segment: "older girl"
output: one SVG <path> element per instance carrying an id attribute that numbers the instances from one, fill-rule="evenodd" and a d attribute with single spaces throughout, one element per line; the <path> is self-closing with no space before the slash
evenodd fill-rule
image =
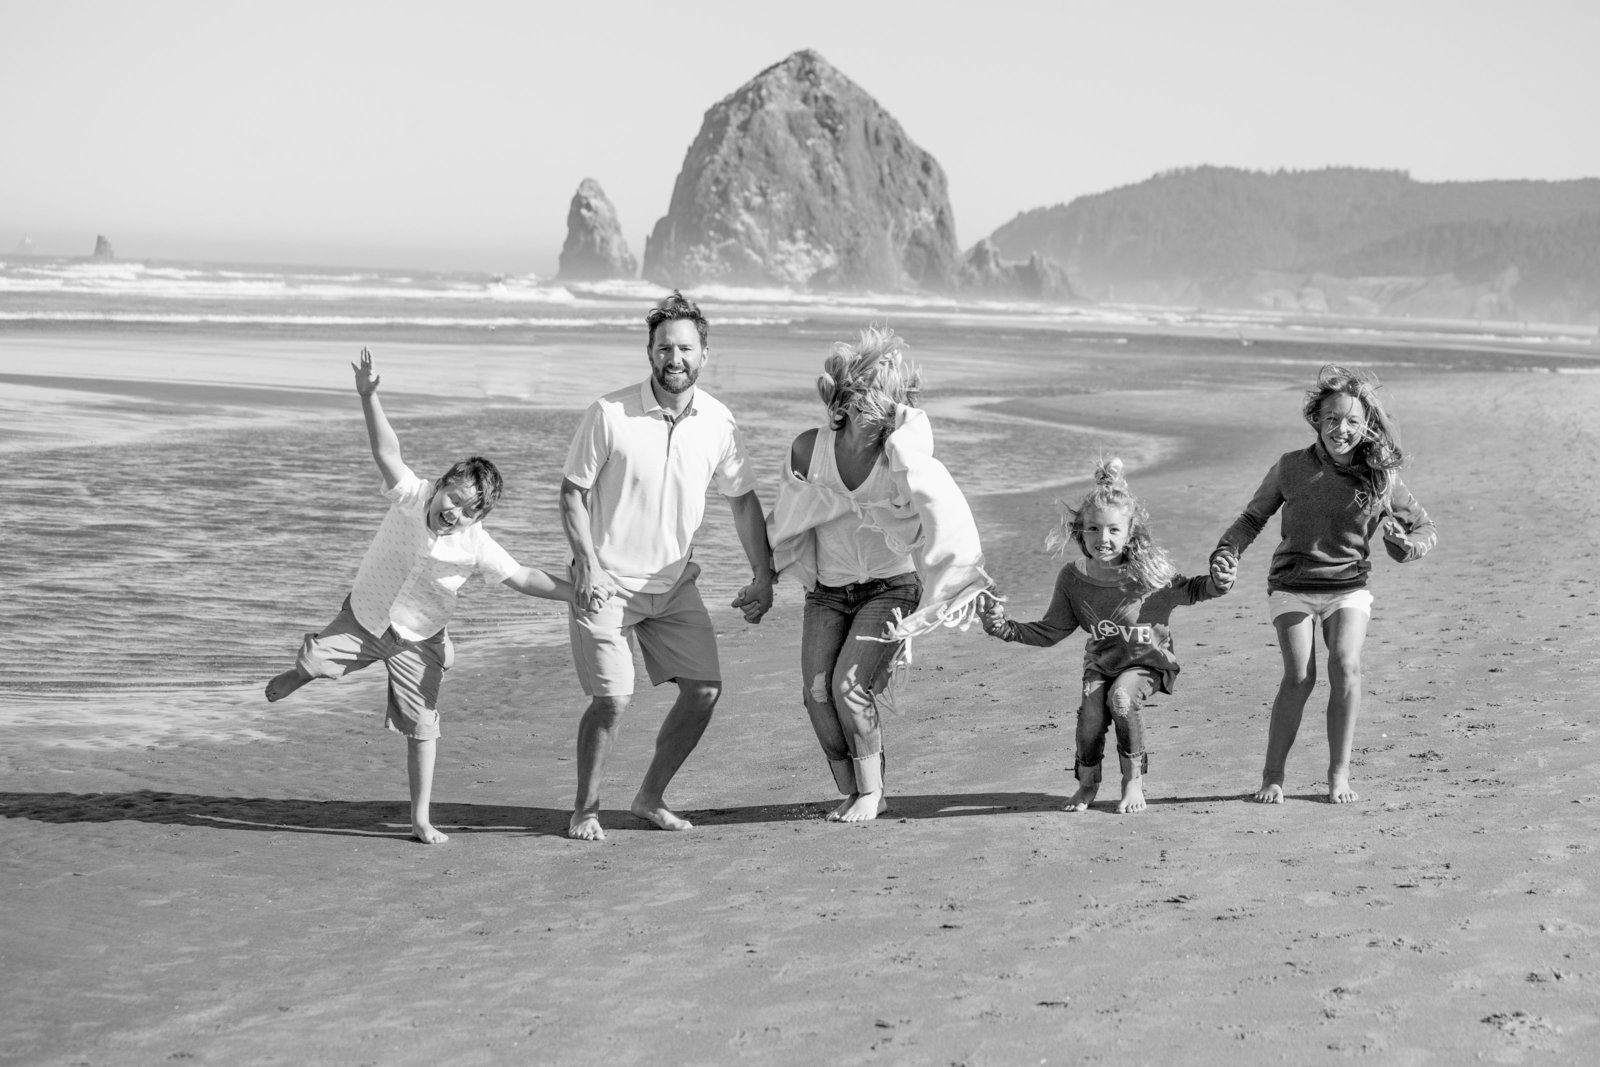
<path id="1" fill-rule="evenodd" d="M 1367 588 L 1370 539 L 1381 530 L 1386 552 L 1400 563 L 1418 559 L 1436 543 L 1435 526 L 1398 476 L 1404 457 L 1392 421 L 1378 399 L 1376 378 L 1332 364 L 1322 367 L 1316 387 L 1307 392 L 1301 413 L 1316 435 L 1310 447 L 1281 455 L 1237 519 L 1222 536 L 1213 558 L 1237 559 L 1281 507 L 1281 540 L 1273 555 L 1268 578 L 1268 607 L 1282 653 L 1283 673 L 1272 708 L 1262 783 L 1254 798 L 1262 803 L 1282 803 L 1286 761 L 1316 680 L 1314 634 L 1319 621 L 1326 645 L 1330 692 L 1327 713 L 1329 752 L 1327 799 L 1334 804 L 1360 799 L 1350 784 L 1350 761 L 1361 696 L 1360 657 L 1374 600 Z"/>

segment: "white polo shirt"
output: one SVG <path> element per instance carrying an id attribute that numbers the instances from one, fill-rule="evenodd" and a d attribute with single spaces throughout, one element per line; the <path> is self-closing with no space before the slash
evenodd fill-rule
<path id="1" fill-rule="evenodd" d="M 418 641 L 435 635 L 447 625 L 453 613 L 458 590 L 472 573 L 481 573 L 486 584 L 498 584 L 519 571 L 521 566 L 489 535 L 480 522 L 435 537 L 426 525 L 426 510 L 434 491 L 434 482 L 422 480 L 407 467 L 400 481 L 383 495 L 393 502 L 363 559 L 354 582 L 350 600 L 355 619 L 372 634 L 380 636 L 391 627 L 403 640 Z"/>
<path id="2" fill-rule="evenodd" d="M 649 378 L 641 384 L 620 389 L 595 401 L 585 413 L 571 445 L 563 472 L 566 479 L 587 491 L 591 537 L 601 566 L 624 590 L 661 593 L 676 585 L 690 557 L 694 535 L 703 521 L 707 488 L 714 485 L 720 495 L 734 499 L 756 489 L 757 479 L 730 409 L 698 387 L 688 408 L 674 420 L 656 401 Z"/>

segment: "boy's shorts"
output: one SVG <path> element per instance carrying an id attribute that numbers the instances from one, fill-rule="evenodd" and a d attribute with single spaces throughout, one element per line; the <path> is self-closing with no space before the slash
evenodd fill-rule
<path id="1" fill-rule="evenodd" d="M 691 561 L 676 586 L 659 594 L 622 591 L 610 597 L 598 611 L 590 613 L 569 608 L 569 636 L 573 660 L 583 692 L 588 696 L 629 696 L 635 689 L 634 645 L 640 649 L 652 685 L 682 679 L 720 683 L 721 677 L 714 627 L 695 583 L 701 569 Z"/>
<path id="2" fill-rule="evenodd" d="M 1370 619 L 1373 597 L 1369 590 L 1363 588 L 1339 592 L 1323 593 L 1290 592 L 1279 590 L 1270 591 L 1268 599 L 1269 617 L 1274 621 L 1284 614 L 1303 613 L 1325 621 L 1338 611 L 1344 609 L 1354 609 Z"/>
<path id="3" fill-rule="evenodd" d="M 422 641 L 411 642 L 398 637 L 391 627 L 381 636 L 374 636 L 357 621 L 347 596 L 337 617 L 318 634 L 307 634 L 297 661 L 300 668 L 313 677 L 340 678 L 382 659 L 389 676 L 385 726 L 413 740 L 424 741 L 437 739 L 441 734 L 438 702 L 443 673 L 453 665 L 453 646 L 445 629 Z"/>

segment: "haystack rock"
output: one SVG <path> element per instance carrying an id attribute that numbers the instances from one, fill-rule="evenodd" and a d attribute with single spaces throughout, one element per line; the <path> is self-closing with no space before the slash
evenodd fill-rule
<path id="1" fill-rule="evenodd" d="M 1054 301 L 1075 301 L 1080 298 L 1072 289 L 1064 269 L 1053 259 L 1035 252 L 1024 262 L 1009 262 L 1002 260 L 999 251 L 988 238 L 983 238 L 970 250 L 964 262 L 959 281 L 962 291 L 970 294 Z"/>
<path id="2" fill-rule="evenodd" d="M 631 279 L 637 276 L 637 261 L 628 248 L 613 206 L 597 181 L 585 177 L 574 195 L 569 208 L 567 237 L 559 258 L 558 279 L 579 281 L 624 278 Z"/>
<path id="3" fill-rule="evenodd" d="M 101 235 L 97 235 L 95 246 L 93 254 L 94 258 L 106 259 L 110 259 L 114 258 L 114 252 L 111 244 L 105 236 Z"/>
<path id="4" fill-rule="evenodd" d="M 669 209 L 648 238 L 644 258 L 644 277 L 659 284 L 689 286 L 708 282 L 882 290 L 949 287 L 957 277 L 959 256 L 944 172 L 932 156 L 912 142 L 898 122 L 871 97 L 813 51 L 802 50 L 766 70 L 708 111 L 676 182 Z"/>

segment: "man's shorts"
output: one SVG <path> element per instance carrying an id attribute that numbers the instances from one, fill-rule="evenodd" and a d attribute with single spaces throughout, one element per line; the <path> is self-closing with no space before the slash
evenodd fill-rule
<path id="1" fill-rule="evenodd" d="M 385 663 L 389 677 L 385 726 L 417 741 L 435 740 L 440 736 L 439 695 L 443 674 L 453 663 L 453 646 L 445 629 L 423 641 L 405 641 L 388 628 L 382 636 L 374 636 L 357 621 L 347 596 L 337 617 L 319 633 L 306 635 L 297 663 L 311 677 L 338 678 L 362 669 L 379 659 Z"/>
<path id="2" fill-rule="evenodd" d="M 1293 613 L 1307 614 L 1324 622 L 1341 609 L 1354 609 L 1370 619 L 1373 597 L 1369 590 L 1363 588 L 1339 592 L 1323 593 L 1289 592 L 1278 590 L 1270 591 L 1268 599 L 1269 617 L 1274 621 L 1283 615 Z"/>
<path id="3" fill-rule="evenodd" d="M 652 686 L 679 679 L 721 683 L 721 675 L 714 628 L 695 582 L 701 569 L 691 561 L 676 585 L 662 594 L 622 591 L 610 597 L 598 611 L 590 613 L 569 608 L 569 633 L 572 655 L 582 689 L 587 696 L 629 696 L 635 689 L 634 646 L 641 652 Z"/>

